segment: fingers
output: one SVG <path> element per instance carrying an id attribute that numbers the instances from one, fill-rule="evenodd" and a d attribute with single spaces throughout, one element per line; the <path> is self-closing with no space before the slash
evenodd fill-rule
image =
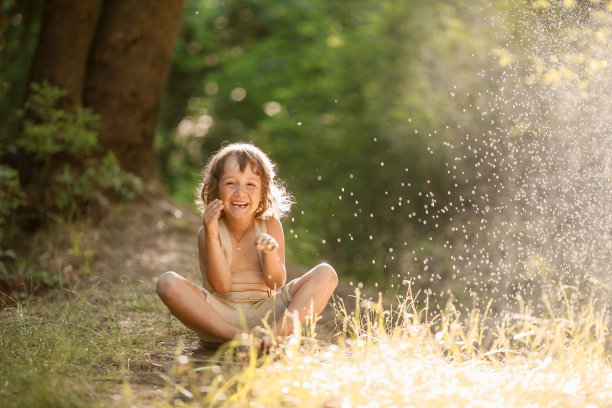
<path id="1" fill-rule="evenodd" d="M 257 249 L 262 251 L 267 252 L 273 251 L 279 247 L 278 243 L 271 235 L 267 234 L 261 234 L 256 238 L 255 245 Z"/>
<path id="2" fill-rule="evenodd" d="M 223 206 L 221 200 L 217 199 L 209 204 L 206 209 L 202 215 L 202 219 L 204 224 L 208 226 L 209 225 L 220 217 Z"/>

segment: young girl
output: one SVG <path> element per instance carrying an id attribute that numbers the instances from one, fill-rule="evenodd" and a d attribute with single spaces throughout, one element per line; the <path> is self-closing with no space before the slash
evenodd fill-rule
<path id="1" fill-rule="evenodd" d="M 213 156 L 204 170 L 204 177 L 199 187 L 196 202 L 202 213 L 202 225 L 198 234 L 199 263 L 203 282 L 203 288 L 193 284 L 175 272 L 165 272 L 157 281 L 157 293 L 173 314 L 184 324 L 195 331 L 206 342 L 215 343 L 230 340 L 262 324 L 265 318 L 278 337 L 292 333 L 294 323 L 304 323 L 309 313 L 318 314 L 324 309 L 337 284 L 337 277 L 333 268 L 326 264 L 318 265 L 303 276 L 286 284 L 285 246 L 280 217 L 287 213 L 292 203 L 291 198 L 275 180 L 274 166 L 263 152 L 252 144 L 236 143 L 225 146 Z"/>

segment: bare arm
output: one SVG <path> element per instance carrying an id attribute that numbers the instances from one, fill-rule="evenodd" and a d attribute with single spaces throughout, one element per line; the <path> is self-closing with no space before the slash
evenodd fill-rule
<path id="1" fill-rule="evenodd" d="M 266 223 L 268 233 L 259 235 L 256 239 L 255 244 L 258 250 L 263 251 L 264 264 L 263 277 L 266 284 L 269 288 L 274 290 L 282 287 L 286 281 L 285 256 L 285 246 L 282 226 L 279 220 L 275 218 L 270 218 Z"/>
<path id="2" fill-rule="evenodd" d="M 220 294 L 231 292 L 232 282 L 231 274 L 226 262 L 219 238 L 218 225 L 218 220 L 222 206 L 220 200 L 216 200 L 215 202 L 211 203 L 202 216 L 204 225 L 200 229 L 198 233 L 198 244 L 199 262 L 202 273 L 202 277 L 208 281 L 213 290 Z"/>

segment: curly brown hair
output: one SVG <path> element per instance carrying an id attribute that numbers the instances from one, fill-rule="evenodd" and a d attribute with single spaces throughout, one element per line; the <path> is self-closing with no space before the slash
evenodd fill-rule
<path id="1" fill-rule="evenodd" d="M 274 165 L 265 153 L 253 144 L 240 142 L 227 145 L 215 153 L 204 168 L 202 174 L 202 180 L 196 190 L 195 204 L 202 213 L 210 203 L 219 197 L 219 181 L 227 159 L 233 157 L 237 160 L 240 171 L 244 171 L 248 163 L 251 167 L 252 171 L 260 176 L 262 183 L 261 202 L 255 214 L 256 219 L 265 219 L 271 216 L 281 218 L 288 213 L 293 202 L 293 197 L 289 194 L 281 183 L 275 179 Z"/>

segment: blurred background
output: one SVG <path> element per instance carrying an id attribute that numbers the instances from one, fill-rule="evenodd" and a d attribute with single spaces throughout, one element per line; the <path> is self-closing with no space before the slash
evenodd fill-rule
<path id="1" fill-rule="evenodd" d="M 138 2 L 86 1 L 71 11 L 63 1 L 2 1 L 1 168 L 4 275 L 16 257 L 14 243 L 24 232 L 108 211 L 108 201 L 132 199 L 140 194 L 166 194 L 195 213 L 194 191 L 208 157 L 227 141 L 253 141 L 277 163 L 277 172 L 297 201 L 290 216 L 283 220 L 289 261 L 308 267 L 324 260 L 334 265 L 343 280 L 403 295 L 409 286 L 442 304 L 455 297 L 463 307 L 484 306 L 492 297 L 498 305 L 549 294 L 554 299 L 560 286 L 572 286 L 576 296 L 587 299 L 597 290 L 609 298 L 612 219 L 610 113 L 610 70 L 611 2 L 590 0 L 459 1 L 187 0 L 166 8 Z"/>

